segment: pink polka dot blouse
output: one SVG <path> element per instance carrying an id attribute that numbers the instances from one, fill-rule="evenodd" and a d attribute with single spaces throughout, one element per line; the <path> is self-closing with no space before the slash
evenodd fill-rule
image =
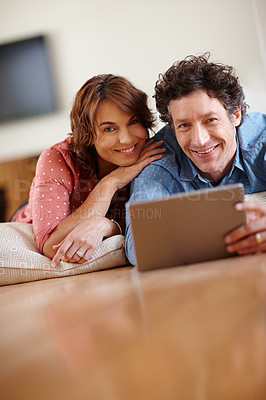
<path id="1" fill-rule="evenodd" d="M 62 220 L 72 213 L 84 202 L 91 191 L 98 182 L 96 177 L 88 179 L 86 170 L 81 167 L 71 157 L 68 148 L 71 138 L 68 138 L 63 141 L 54 145 L 46 150 L 41 154 L 37 163 L 35 176 L 32 183 L 30 191 L 28 204 L 18 210 L 12 218 L 12 222 L 17 222 L 32 223 L 35 239 L 41 253 L 43 246 L 51 233 Z M 125 210 L 124 206 L 129 196 L 129 188 L 127 187 L 116 192 L 113 198 L 108 212 L 106 216 L 115 219 L 124 229 L 125 223 Z"/>

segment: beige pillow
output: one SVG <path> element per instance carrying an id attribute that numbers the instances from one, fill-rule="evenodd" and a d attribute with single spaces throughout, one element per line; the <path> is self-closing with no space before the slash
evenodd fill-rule
<path id="1" fill-rule="evenodd" d="M 125 239 L 123 235 L 118 235 L 105 239 L 98 247 L 89 261 L 83 264 L 61 262 L 55 267 L 51 267 L 50 259 L 40 254 L 33 235 L 32 225 L 23 223 L 0 223 L 0 285 L 4 285 L 31 281 L 50 278 L 67 276 L 101 270 L 120 266 L 128 264 L 125 252 L 124 245 Z"/>

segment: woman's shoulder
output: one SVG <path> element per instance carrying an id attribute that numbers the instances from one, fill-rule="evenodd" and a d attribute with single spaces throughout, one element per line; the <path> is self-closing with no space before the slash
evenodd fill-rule
<path id="1" fill-rule="evenodd" d="M 66 138 L 66 139 L 51 146 L 45 149 L 41 154 L 38 161 L 38 164 L 49 165 L 50 162 L 59 166 L 65 164 L 73 171 L 77 171 L 78 173 L 79 168 L 76 162 L 75 163 L 73 159 L 71 156 L 69 149 L 69 145 L 71 141 L 71 138 Z"/>
<path id="2" fill-rule="evenodd" d="M 69 149 L 69 145 L 71 141 L 71 138 L 67 138 L 62 141 L 56 143 L 51 146 L 46 148 L 42 153 L 41 155 L 59 154 L 59 153 L 63 155 L 70 156 Z"/>
<path id="3" fill-rule="evenodd" d="M 69 143 L 70 145 L 71 139 L 72 138 L 66 138 L 65 140 L 58 142 L 51 146 L 46 148 L 41 154 L 39 159 L 46 159 L 47 157 L 51 159 L 58 159 L 62 158 L 68 163 L 71 161 L 72 164 L 72 158 L 70 154 Z"/>

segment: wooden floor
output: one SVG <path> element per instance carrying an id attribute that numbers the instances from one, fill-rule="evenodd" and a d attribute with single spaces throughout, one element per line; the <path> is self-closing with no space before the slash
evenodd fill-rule
<path id="1" fill-rule="evenodd" d="M 189 266 L 139 273 L 135 268 L 127 267 L 76 276 L 2 287 L 0 289 L 0 400 L 80 400 L 207 400 L 266 400 L 266 254 L 253 256 L 234 258 Z"/>

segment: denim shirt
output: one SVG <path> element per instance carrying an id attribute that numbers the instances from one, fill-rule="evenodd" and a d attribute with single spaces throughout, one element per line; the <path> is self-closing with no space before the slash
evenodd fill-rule
<path id="1" fill-rule="evenodd" d="M 202 189 L 211 188 L 212 186 L 208 179 L 202 177 L 198 170 L 182 150 L 177 141 L 175 135 L 170 126 L 166 126 L 153 137 L 154 141 L 164 140 L 163 146 L 166 150 L 163 158 L 152 163 L 145 167 L 142 171 L 133 181 L 131 185 L 131 194 L 129 202 L 140 201 L 150 199 L 157 199 L 181 192 Z M 236 129 L 237 148 L 231 169 L 223 178 L 218 186 L 236 183 L 243 183 L 245 194 L 266 191 L 266 115 L 259 113 L 251 113 L 245 115 L 241 126 Z M 127 206 L 126 225 L 126 254 L 131 264 L 135 265 L 135 255 L 131 232 L 130 221 Z"/>

